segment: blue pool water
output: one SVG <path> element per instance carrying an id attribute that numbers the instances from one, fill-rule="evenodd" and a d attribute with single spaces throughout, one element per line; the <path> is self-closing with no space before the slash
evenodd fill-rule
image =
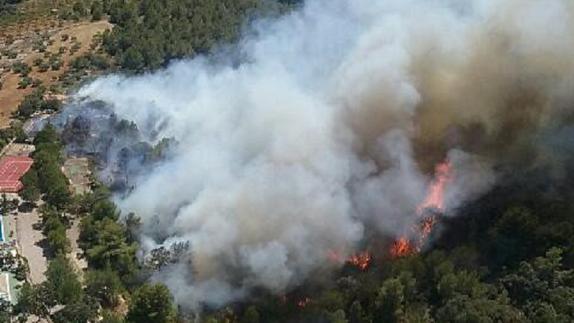
<path id="1" fill-rule="evenodd" d="M 3 234 L 4 229 L 3 226 L 2 217 L 0 214 L 0 242 L 3 241 L 4 241 Z"/>

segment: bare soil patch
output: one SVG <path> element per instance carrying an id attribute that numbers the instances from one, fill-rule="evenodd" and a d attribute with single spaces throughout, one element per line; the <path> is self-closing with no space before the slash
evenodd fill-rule
<path id="1" fill-rule="evenodd" d="M 69 180 L 74 193 L 79 195 L 84 194 L 90 192 L 90 173 L 89 160 L 86 158 L 70 158 L 65 161 L 63 167 L 63 171 L 66 176 Z"/>
<path id="2" fill-rule="evenodd" d="M 12 72 L 11 67 L 16 62 L 23 62 L 33 68 L 29 74 L 30 78 L 41 80 L 46 89 L 58 80 L 58 78 L 68 70 L 68 64 L 75 58 L 88 52 L 94 36 L 112 27 L 108 21 L 98 21 L 96 22 L 85 22 L 70 24 L 66 24 L 62 27 L 54 27 L 46 26 L 46 29 L 42 30 L 42 34 L 48 34 L 52 44 L 47 46 L 46 51 L 52 53 L 58 53 L 61 47 L 66 49 L 61 57 L 63 65 L 58 71 L 50 69 L 44 72 L 40 72 L 38 67 L 33 66 L 35 60 L 41 58 L 46 60 L 43 54 L 34 49 L 34 44 L 42 39 L 42 35 L 35 32 L 25 31 L 11 36 L 15 40 L 10 45 L 6 45 L 6 37 L 0 39 L 0 47 L 17 53 L 17 58 L 11 58 L 3 54 L 0 60 L 0 80 L 2 84 L 0 91 L 0 127 L 5 127 L 9 125 L 11 115 L 17 108 L 24 97 L 32 92 L 34 88 L 18 89 L 21 76 Z M 80 43 L 80 48 L 71 55 L 70 50 L 75 43 Z"/>

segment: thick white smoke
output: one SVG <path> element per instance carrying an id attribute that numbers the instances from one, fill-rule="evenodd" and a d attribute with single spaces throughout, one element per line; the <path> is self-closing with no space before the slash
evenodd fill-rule
<path id="1" fill-rule="evenodd" d="M 308 0 L 303 8 L 274 21 L 259 21 L 239 45 L 244 64 L 213 63 L 204 58 L 176 62 L 163 71 L 137 77 L 113 76 L 101 78 L 81 90 L 77 96 L 109 102 L 121 118 L 133 120 L 144 133 L 159 132 L 160 137 L 175 137 L 179 142 L 175 157 L 137 181 L 134 191 L 118 202 L 123 210 L 136 212 L 143 220 L 143 249 L 189 240 L 191 249 L 181 262 L 156 275 L 169 286 L 180 304 L 193 307 L 203 303 L 219 305 L 247 294 L 256 286 L 280 293 L 306 280 L 313 274 L 340 265 L 326 260 L 330 249 L 348 256 L 362 239 L 368 222 L 385 235 L 403 234 L 416 220 L 415 207 L 423 200 L 430 176 L 419 169 L 427 156 L 415 154 L 415 148 L 441 146 L 446 151 L 444 140 L 453 128 L 477 124 L 487 145 L 507 129 L 541 126 L 559 112 L 552 103 L 571 99 L 573 43 L 573 4 L 565 0 L 452 1 L 448 0 Z M 494 182 L 487 152 L 479 159 L 480 149 L 465 154 L 464 140 L 449 155 L 458 178 L 447 193 L 447 205 L 451 210 L 487 189 Z M 533 91 L 535 99 L 517 108 L 512 99 L 524 90 Z"/>

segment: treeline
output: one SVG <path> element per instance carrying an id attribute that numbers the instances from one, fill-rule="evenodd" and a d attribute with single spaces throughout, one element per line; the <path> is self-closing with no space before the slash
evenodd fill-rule
<path id="1" fill-rule="evenodd" d="M 111 32 L 106 32 L 103 39 L 103 47 L 108 54 L 114 57 L 119 67 L 124 70 L 138 72 L 155 69 L 165 65 L 169 60 L 208 53 L 219 44 L 233 42 L 239 35 L 242 27 L 252 17 L 283 12 L 302 2 L 302 0 L 76 0 L 58 4 L 58 19 L 75 21 L 86 20 L 99 20 L 107 17 L 115 26 Z"/>
<path id="2" fill-rule="evenodd" d="M 30 118 L 35 113 L 44 111 L 51 112 L 55 112 L 60 109 L 62 104 L 61 101 L 55 98 L 45 98 L 46 90 L 43 86 L 40 86 L 31 93 L 25 96 L 21 103 L 19 105 L 17 110 L 13 115 L 21 120 L 26 120 Z"/>
<path id="3" fill-rule="evenodd" d="M 11 127 L 0 129 L 0 150 L 2 150 L 6 145 L 12 141 L 18 143 L 22 143 L 26 141 L 27 137 L 22 127 L 22 123 L 18 121 L 13 121 L 10 126 Z"/>
<path id="4" fill-rule="evenodd" d="M 516 269 L 506 272 L 496 279 L 490 281 L 487 274 L 470 264 L 468 257 L 462 249 L 453 254 L 437 251 L 425 255 L 409 257 L 391 262 L 384 267 L 370 272 L 349 274 L 337 280 L 335 287 L 314 293 L 304 303 L 298 302 L 301 298 L 286 302 L 278 297 L 266 299 L 247 306 L 242 310 L 225 309 L 208 316 L 203 322 L 226 322 L 254 323 L 263 322 L 319 322 L 342 323 L 392 322 L 439 322 L 443 323 L 502 322 L 572 322 L 574 317 L 572 311 L 574 287 L 574 272 L 562 265 L 562 249 L 556 248 L 548 251 L 544 256 L 522 262 Z"/>
<path id="5" fill-rule="evenodd" d="M 66 235 L 66 231 L 70 224 L 68 217 L 64 214 L 71 200 L 71 197 L 68 180 L 61 170 L 61 166 L 63 162 L 62 148 L 58 135 L 52 126 L 48 125 L 41 131 L 37 135 L 34 140 L 34 144 L 36 148 L 32 155 L 34 162 L 30 170 L 23 176 L 22 181 L 24 187 L 20 194 L 24 200 L 33 205 L 42 197 L 45 203 L 41 206 L 40 211 L 42 218 L 42 229 L 45 236 L 50 252 L 54 255 L 65 254 L 70 251 L 70 242 Z"/>
<path id="6" fill-rule="evenodd" d="M 51 255 L 44 283 L 34 285 L 27 282 L 22 286 L 17 304 L 13 309 L 13 316 L 24 320 L 30 315 L 49 319 L 54 322 L 81 323 L 97 321 L 106 322 L 175 322 L 176 312 L 169 290 L 164 285 L 144 283 L 149 275 L 148 270 L 140 265 L 136 257 L 138 246 L 135 236 L 141 222 L 132 213 L 120 221 L 120 214 L 110 197 L 108 189 L 94 181 L 92 192 L 79 196 L 71 196 L 67 179 L 60 169 L 63 159 L 60 137 L 53 126 L 48 125 L 33 138 L 36 149 L 32 156 L 34 160 L 33 168 L 22 178 L 25 188 L 20 194 L 29 203 L 38 203 L 41 197 L 44 203 L 40 208 L 42 219 L 42 227 Z M 89 268 L 83 273 L 78 272 L 67 257 L 70 251 L 70 241 L 65 233 L 72 223 L 72 216 L 81 217 L 79 244 Z M 121 308 L 129 308 L 126 315 Z"/>
<path id="7" fill-rule="evenodd" d="M 108 268 L 101 270 L 90 270 L 84 274 L 83 282 L 78 273 L 65 255 L 60 254 L 50 261 L 46 273 L 46 281 L 40 284 L 33 285 L 25 282 L 21 289 L 19 298 L 13 312 L 18 319 L 25 321 L 29 315 L 34 315 L 39 318 L 49 318 L 52 323 L 82 323 L 91 322 L 116 323 L 127 322 L 131 323 L 152 322 L 163 323 L 176 322 L 176 312 L 169 291 L 165 286 L 158 284 L 144 284 L 129 294 L 115 272 Z M 122 295 L 130 297 L 127 315 L 122 314 L 123 310 L 119 309 L 124 306 L 126 301 Z"/>
<path id="8" fill-rule="evenodd" d="M 49 264 L 46 274 L 47 279 L 45 283 L 34 285 L 25 282 L 13 314 L 17 317 L 22 318 L 32 315 L 42 318 L 49 318 L 56 323 L 81 323 L 97 321 L 110 323 L 121 322 L 139 323 L 144 322 L 176 322 L 177 312 L 169 291 L 164 285 L 144 283 L 148 275 L 145 269 L 141 267 L 136 258 L 137 245 L 133 231 L 139 226 L 139 220 L 131 214 L 121 222 L 116 207 L 109 199 L 107 188 L 96 185 L 94 192 L 77 198 L 67 206 L 82 216 L 80 227 L 80 246 L 83 250 L 89 267 L 83 274 L 83 280 L 64 253 L 59 253 Z M 122 308 L 128 309 L 126 314 Z"/>
<path id="9" fill-rule="evenodd" d="M 126 71 L 139 72 L 156 69 L 165 65 L 169 60 L 209 53 L 218 45 L 232 42 L 237 39 L 243 26 L 253 17 L 281 13 L 302 2 L 301 0 L 76 0 L 58 4 L 58 19 L 75 21 L 86 20 L 99 20 L 107 17 L 115 26 L 112 31 L 107 31 L 103 38 L 103 48 L 107 54 L 113 57 L 118 67 Z M 108 68 L 109 64 L 96 63 L 99 68 Z M 44 70 L 50 67 L 44 62 Z M 31 85 L 33 80 L 25 78 Z"/>
<path id="10" fill-rule="evenodd" d="M 103 9 L 109 14 L 110 21 L 117 25 L 111 32 L 104 35 L 103 46 L 110 55 L 116 56 L 119 64 L 124 69 L 137 71 L 158 68 L 171 59 L 184 57 L 208 52 L 218 43 L 231 41 L 237 36 L 242 23 L 250 11 L 256 8 L 261 4 L 259 0 L 144 0 L 138 1 L 116 0 Z"/>
<path id="11" fill-rule="evenodd" d="M 69 8 L 60 14 L 61 19 L 87 19 L 98 20 L 106 16 L 116 25 L 111 32 L 106 32 L 103 39 L 103 47 L 107 53 L 115 58 L 119 67 L 125 70 L 137 72 L 154 69 L 165 65 L 169 60 L 208 53 L 218 44 L 231 42 L 237 38 L 243 24 L 247 22 L 249 17 L 259 14 L 282 11 L 301 1 L 299 0 L 274 0 L 270 1 L 258 0 L 78 0 Z"/>
<path id="12" fill-rule="evenodd" d="M 43 194 L 43 199 L 49 207 L 53 208 L 58 211 L 64 211 L 70 202 L 71 198 L 68 180 L 61 170 L 61 166 L 64 158 L 61 145 L 58 134 L 53 126 L 49 124 L 37 134 L 33 142 L 35 146 L 35 151 L 31 154 L 34 161 L 31 169 L 26 173 L 22 179 L 25 188 L 21 193 L 22 197 L 29 202 L 36 202 Z"/>

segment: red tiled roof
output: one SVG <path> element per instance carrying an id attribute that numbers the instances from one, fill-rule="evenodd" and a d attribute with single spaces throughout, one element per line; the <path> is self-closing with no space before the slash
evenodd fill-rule
<path id="1" fill-rule="evenodd" d="M 0 192 L 5 193 L 14 193 L 19 191 L 24 187 L 20 180 L 23 175 L 28 171 L 33 163 L 32 158 L 26 157 L 9 156 L 1 159 L 0 162 Z"/>

